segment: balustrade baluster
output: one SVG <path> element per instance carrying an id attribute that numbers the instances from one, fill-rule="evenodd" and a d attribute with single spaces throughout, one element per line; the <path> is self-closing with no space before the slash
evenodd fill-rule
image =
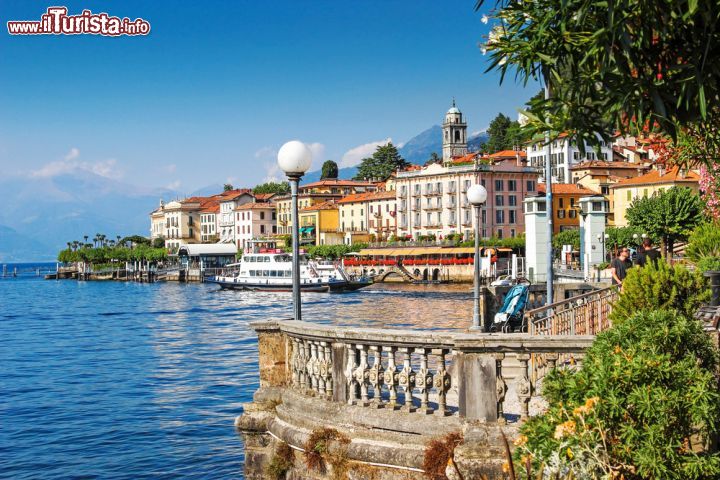
<path id="1" fill-rule="evenodd" d="M 399 385 L 403 387 L 405 399 L 403 408 L 409 412 L 414 412 L 415 408 L 413 404 L 412 396 L 412 392 L 415 382 L 415 374 L 411 367 L 411 353 L 409 349 L 405 347 L 401 347 L 397 350 L 404 354 L 403 367 L 399 374 L 398 381 Z"/>
<path id="2" fill-rule="evenodd" d="M 361 344 L 356 346 L 360 353 L 360 363 L 355 373 L 356 378 L 360 386 L 360 391 L 361 399 L 360 404 L 363 406 L 368 406 L 368 387 L 367 383 L 368 369 L 367 346 Z"/>
<path id="3" fill-rule="evenodd" d="M 382 395 L 382 390 L 383 373 L 381 361 L 382 361 L 381 350 L 378 346 L 369 346 L 369 352 L 372 353 L 373 361 L 372 367 L 369 368 L 368 375 L 368 382 L 373 388 L 373 406 L 379 408 L 383 408 Z"/>
<path id="4" fill-rule="evenodd" d="M 429 390 L 431 387 L 432 378 L 428 369 L 428 356 L 426 348 L 416 348 L 414 351 L 420 355 L 420 368 L 416 375 L 416 388 L 420 389 L 420 407 L 418 411 L 425 414 L 429 414 L 433 413 L 433 409 L 429 407 L 428 403 L 429 397 Z"/>
<path id="5" fill-rule="evenodd" d="M 348 404 L 352 405 L 356 404 L 359 398 L 359 384 L 355 374 L 356 370 L 358 367 L 356 346 L 352 344 L 346 344 L 347 355 L 348 353 L 347 359 L 346 378 L 348 389 Z"/>
<path id="6" fill-rule="evenodd" d="M 384 351 L 388 352 L 388 359 L 387 366 L 384 372 L 383 379 L 383 383 L 388 387 L 389 397 L 386 407 L 390 408 L 394 410 L 399 408 L 397 401 L 397 366 L 395 360 L 395 355 L 397 348 L 393 346 L 382 347 Z"/>
<path id="7" fill-rule="evenodd" d="M 508 388 L 503 376 L 502 369 L 502 362 L 505 357 L 505 353 L 497 353 L 493 355 L 496 362 L 496 386 L 497 402 L 498 422 L 504 425 L 505 421 L 503 407 L 506 394 Z"/>
<path id="8" fill-rule="evenodd" d="M 325 353 L 325 360 L 321 372 L 325 379 L 326 397 L 328 400 L 332 400 L 333 396 L 333 389 L 334 389 L 332 373 L 333 369 L 333 364 L 332 349 L 328 342 L 320 342 L 323 348 Z"/>
<path id="9" fill-rule="evenodd" d="M 312 341 L 308 341 L 309 361 L 308 359 L 307 369 L 309 377 L 308 387 L 317 393 L 318 389 L 318 378 L 316 374 L 317 350 L 316 344 Z"/>
<path id="10" fill-rule="evenodd" d="M 450 376 L 447 371 L 446 366 L 446 361 L 445 357 L 448 352 L 448 349 L 436 349 L 431 352 L 436 354 L 438 358 L 436 372 L 433 378 L 433 384 L 438 396 L 438 408 L 435 412 L 435 414 L 443 416 L 447 415 L 450 413 L 447 408 L 447 393 L 450 387 Z"/>
<path id="11" fill-rule="evenodd" d="M 298 365 L 299 350 L 298 343 L 298 339 L 294 337 L 290 337 L 291 346 L 292 350 L 290 363 L 291 373 L 291 380 L 293 388 L 299 388 L 300 384 L 299 372 Z"/>
<path id="12" fill-rule="evenodd" d="M 521 365 L 521 374 L 516 383 L 516 389 L 518 398 L 521 404 L 521 419 L 527 419 L 529 412 L 529 402 L 532 395 L 532 385 L 528 376 L 528 366 L 530 355 L 528 354 L 517 354 L 517 358 Z"/>
<path id="13" fill-rule="evenodd" d="M 317 378 L 317 384 L 318 386 L 317 391 L 320 395 L 324 397 L 326 392 L 325 387 L 325 377 L 323 374 L 323 365 L 325 361 L 325 352 L 323 344 L 326 342 L 313 342 L 315 347 L 316 352 L 316 361 L 314 365 L 314 371 Z"/>
<path id="14" fill-rule="evenodd" d="M 307 340 L 299 340 L 299 347 L 301 354 L 299 360 L 300 381 L 300 385 L 302 390 L 309 388 L 309 380 L 307 367 L 309 359 Z"/>

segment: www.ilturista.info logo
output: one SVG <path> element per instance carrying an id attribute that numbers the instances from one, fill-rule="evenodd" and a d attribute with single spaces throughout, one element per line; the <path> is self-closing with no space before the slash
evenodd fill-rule
<path id="1" fill-rule="evenodd" d="M 78 15 L 67 15 L 68 7 L 49 7 L 46 13 L 42 15 L 40 21 L 7 21 L 9 35 L 39 35 L 46 34 L 62 35 L 91 34 L 108 36 L 135 35 L 147 35 L 150 31 L 150 23 L 142 18 L 133 19 L 110 16 L 105 12 L 96 14 L 87 9 Z"/>

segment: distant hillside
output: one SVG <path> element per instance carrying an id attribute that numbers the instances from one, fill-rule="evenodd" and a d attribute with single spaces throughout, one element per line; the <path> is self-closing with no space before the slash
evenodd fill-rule
<path id="1" fill-rule="evenodd" d="M 51 254 L 52 249 L 43 243 L 21 234 L 9 227 L 0 225 L 0 263 L 5 263 L 29 261 L 51 261 L 55 259 L 55 255 Z"/>
<path id="2" fill-rule="evenodd" d="M 0 258 L 11 258 L 23 260 L 41 260 L 56 256 L 58 250 L 65 247 L 67 241 L 82 240 L 85 234 L 91 238 L 100 232 L 111 238 L 133 234 L 149 235 L 148 215 L 158 204 L 160 199 L 183 198 L 179 193 L 163 189 L 145 189 L 113 180 L 85 171 L 79 171 L 52 177 L 12 177 L 0 179 L 0 191 L 3 191 L 4 205 L 0 212 L 0 225 L 6 226 L 0 238 Z"/>

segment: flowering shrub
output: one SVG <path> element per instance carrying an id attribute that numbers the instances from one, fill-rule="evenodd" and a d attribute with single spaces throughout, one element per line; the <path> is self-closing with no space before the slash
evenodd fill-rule
<path id="1" fill-rule="evenodd" d="M 579 370 L 557 370 L 546 377 L 543 392 L 550 405 L 546 413 L 530 419 L 521 429 L 515 444 L 514 459 L 519 470 L 542 472 L 537 478 L 672 479 L 715 479 L 720 477 L 720 455 L 708 451 L 710 437 L 717 433 L 720 423 L 720 398 L 714 373 L 718 362 L 717 352 L 698 322 L 674 311 L 641 311 L 598 336 Z"/>
<path id="2" fill-rule="evenodd" d="M 702 197 L 705 205 L 706 214 L 710 217 L 716 220 L 720 219 L 720 166 L 713 164 L 709 166 L 705 165 L 701 165 L 699 169 L 700 175 L 699 188 L 705 193 Z"/>

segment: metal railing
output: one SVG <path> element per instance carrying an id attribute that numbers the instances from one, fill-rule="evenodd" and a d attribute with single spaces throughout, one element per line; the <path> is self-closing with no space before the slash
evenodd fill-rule
<path id="1" fill-rule="evenodd" d="M 595 335 L 611 327 L 609 316 L 614 303 L 618 297 L 618 289 L 614 286 L 594 291 L 525 312 L 525 318 L 527 322 L 529 333 L 535 335 Z"/>

